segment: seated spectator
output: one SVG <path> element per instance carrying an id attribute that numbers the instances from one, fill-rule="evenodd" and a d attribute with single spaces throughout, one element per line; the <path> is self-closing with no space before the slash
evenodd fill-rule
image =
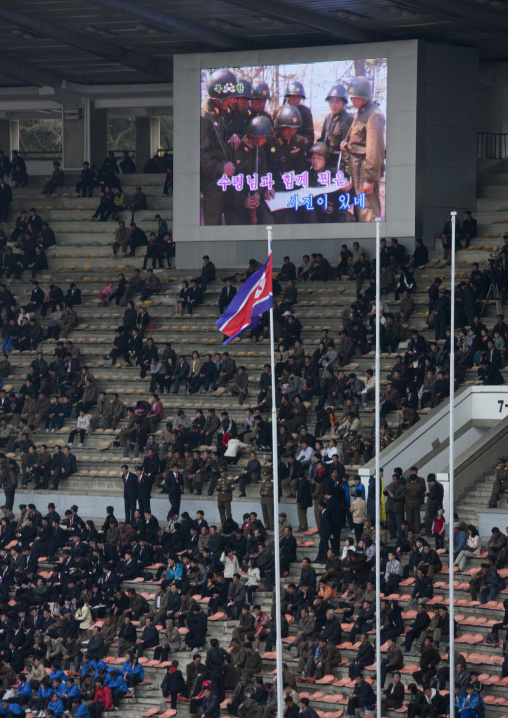
<path id="1" fill-rule="evenodd" d="M 92 218 L 92 222 L 97 219 L 101 222 L 105 222 L 114 211 L 114 199 L 115 195 L 109 186 L 105 186 L 103 192 L 101 196 L 100 202 Z"/>
<path id="2" fill-rule="evenodd" d="M 54 193 L 57 188 L 65 186 L 65 180 L 64 171 L 61 169 L 59 161 L 55 160 L 53 163 L 53 171 L 51 179 L 46 182 L 42 191 L 42 194 L 46 195 L 50 195 Z"/>
<path id="3" fill-rule="evenodd" d="M 142 191 L 142 188 L 138 186 L 135 190 L 135 194 L 129 204 L 128 209 L 131 213 L 131 222 L 134 222 L 135 214 L 136 212 L 148 209 L 146 197 Z"/>
<path id="4" fill-rule="evenodd" d="M 365 681 L 362 673 L 358 673 L 355 677 L 355 685 L 352 693 L 349 699 L 347 708 L 349 715 L 353 718 L 355 715 L 357 708 L 368 710 L 374 708 L 376 701 L 376 696 L 370 684 Z"/>

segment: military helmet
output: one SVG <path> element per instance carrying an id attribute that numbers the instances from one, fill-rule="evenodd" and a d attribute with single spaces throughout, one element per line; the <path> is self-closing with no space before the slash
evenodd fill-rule
<path id="1" fill-rule="evenodd" d="M 240 77 L 237 82 L 236 89 L 234 96 L 236 98 L 243 98 L 252 99 L 253 93 L 252 86 L 250 82 Z"/>
<path id="2" fill-rule="evenodd" d="M 271 97 L 270 90 L 267 83 L 263 82 L 260 82 L 253 86 L 253 97 L 260 99 L 270 99 Z"/>
<path id="3" fill-rule="evenodd" d="M 260 115 L 250 120 L 245 132 L 245 135 L 254 137 L 255 138 L 259 138 L 268 136 L 272 136 L 272 129 L 270 119 L 264 115 Z"/>
<path id="4" fill-rule="evenodd" d="M 299 128 L 302 123 L 300 111 L 295 107 L 289 105 L 285 105 L 281 110 L 277 118 L 276 123 L 277 127 L 286 127 Z"/>
<path id="5" fill-rule="evenodd" d="M 220 100 L 224 100 L 234 95 L 237 83 L 235 75 L 229 69 L 221 69 L 214 72 L 211 76 L 208 86 L 208 93 L 211 98 Z"/>
<path id="6" fill-rule="evenodd" d="M 330 153 L 330 149 L 328 145 L 324 142 L 318 142 L 314 144 L 310 151 L 310 154 L 317 154 L 321 155 L 327 159 L 328 159 Z"/>
<path id="7" fill-rule="evenodd" d="M 350 96 L 368 100 L 372 98 L 372 88 L 371 83 L 368 78 L 361 76 L 353 78 L 350 82 L 347 90 Z"/>
<path id="8" fill-rule="evenodd" d="M 341 84 L 336 84 L 330 90 L 326 99 L 327 102 L 334 98 L 340 98 L 344 99 L 344 100 L 347 105 L 348 99 L 347 92 L 345 86 Z"/>
<path id="9" fill-rule="evenodd" d="M 285 97 L 287 97 L 292 95 L 301 97 L 305 99 L 306 97 L 304 88 L 303 84 L 297 81 L 293 80 L 294 81 L 289 82 L 286 88 Z"/>

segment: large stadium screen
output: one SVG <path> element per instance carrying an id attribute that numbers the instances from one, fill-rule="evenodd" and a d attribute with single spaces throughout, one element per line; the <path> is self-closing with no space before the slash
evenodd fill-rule
<path id="1" fill-rule="evenodd" d="M 201 226 L 269 224 L 372 222 L 377 217 L 385 218 L 385 185 L 387 58 L 374 59 L 201 69 L 200 209 Z"/>

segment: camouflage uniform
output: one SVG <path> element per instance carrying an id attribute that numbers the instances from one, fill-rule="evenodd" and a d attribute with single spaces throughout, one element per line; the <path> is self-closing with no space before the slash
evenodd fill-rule
<path id="1" fill-rule="evenodd" d="M 321 134 L 317 142 L 324 142 L 328 145 L 330 152 L 326 167 L 332 172 L 332 177 L 339 169 L 345 172 L 346 168 L 345 160 L 343 155 L 341 160 L 340 167 L 337 166 L 341 150 L 340 147 L 342 141 L 346 140 L 350 128 L 353 122 L 353 117 L 344 109 L 340 112 L 335 114 L 329 113 L 324 121 Z"/>
<path id="2" fill-rule="evenodd" d="M 234 489 L 234 480 L 221 473 L 221 475 L 217 482 L 218 502 L 218 506 L 222 527 L 225 525 L 226 518 L 231 519 L 232 517 L 231 505 L 232 501 L 232 492 Z"/>
<path id="3" fill-rule="evenodd" d="M 361 437 L 356 434 L 356 432 L 351 432 L 347 439 L 347 447 L 345 451 L 345 456 L 344 461 L 346 465 L 350 463 L 351 456 L 353 456 L 353 464 L 359 464 L 360 460 L 360 454 L 362 446 L 362 442 Z"/>
<path id="4" fill-rule="evenodd" d="M 358 110 L 351 127 L 347 148 L 347 172 L 352 180 L 355 195 L 359 195 L 365 182 L 373 185 L 373 192 L 365 197 L 365 209 L 355 207 L 359 221 L 373 221 L 376 217 L 381 216 L 381 208 L 379 192 L 380 180 L 384 171 L 385 147 L 384 137 L 385 117 L 372 100 L 367 100 L 366 104 Z"/>
<path id="5" fill-rule="evenodd" d="M 496 467 L 495 478 L 489 503 L 490 508 L 496 506 L 501 494 L 508 488 L 508 467 L 506 466 L 506 462 L 504 458 L 500 458 Z"/>

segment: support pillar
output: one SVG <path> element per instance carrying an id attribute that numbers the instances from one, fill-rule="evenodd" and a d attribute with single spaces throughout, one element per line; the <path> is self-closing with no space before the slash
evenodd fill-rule
<path id="1" fill-rule="evenodd" d="M 65 170 L 82 169 L 82 165 L 85 160 L 85 120 L 83 116 L 72 119 L 67 119 L 64 115 L 63 119 L 62 150 L 63 166 Z"/>
<path id="2" fill-rule="evenodd" d="M 138 172 L 142 172 L 142 168 L 148 159 L 156 154 L 160 146 L 160 117 L 136 117 L 136 147 L 135 149 L 136 155 L 135 159 Z"/>
<path id="3" fill-rule="evenodd" d="M 4 153 L 10 160 L 11 142 L 10 121 L 1 119 L 0 122 L 0 151 L 1 149 Z"/>
<path id="4" fill-rule="evenodd" d="M 10 120 L 10 150 L 16 149 L 19 150 L 19 120 Z"/>
<path id="5" fill-rule="evenodd" d="M 98 109 L 94 107 L 93 103 L 89 104 L 89 160 L 91 164 L 101 165 L 107 155 L 108 148 L 107 145 L 107 109 Z"/>

